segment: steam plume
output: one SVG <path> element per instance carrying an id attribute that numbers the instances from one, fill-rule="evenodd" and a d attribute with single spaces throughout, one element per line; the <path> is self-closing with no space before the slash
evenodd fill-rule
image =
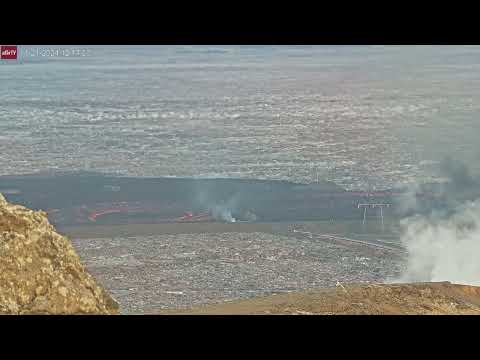
<path id="1" fill-rule="evenodd" d="M 409 254 L 407 262 L 407 267 L 405 272 L 398 281 L 403 282 L 428 281 L 449 281 L 456 283 L 475 285 L 480 285 L 480 201 L 477 200 L 458 207 L 452 215 L 446 218 L 439 217 L 435 214 L 428 216 L 416 216 L 402 220 L 403 234 L 401 239 Z"/>
<path id="2" fill-rule="evenodd" d="M 212 211 L 212 216 L 217 220 L 219 220 L 229 222 L 236 222 L 236 219 L 232 216 L 231 211 L 227 208 L 223 206 L 219 205 L 212 207 L 211 213 Z"/>
<path id="3" fill-rule="evenodd" d="M 393 280 L 400 282 L 433 281 L 448 281 L 456 283 L 475 285 L 480 285 L 480 195 L 478 191 L 478 185 L 470 174 L 466 165 L 448 158 L 442 162 L 440 170 L 450 181 L 436 189 L 446 197 L 441 207 L 433 207 L 426 210 L 421 208 L 420 201 L 417 197 L 418 186 L 413 187 L 400 202 L 401 210 L 417 211 L 416 215 L 407 217 L 401 221 L 401 240 L 408 252 L 407 266 L 405 271 L 399 279 Z M 420 210 L 424 212 L 419 216 Z"/>

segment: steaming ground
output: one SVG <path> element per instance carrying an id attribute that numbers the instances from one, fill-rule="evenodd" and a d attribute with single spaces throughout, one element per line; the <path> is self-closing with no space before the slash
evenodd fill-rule
<path id="1" fill-rule="evenodd" d="M 233 232 L 182 234 L 179 226 L 177 234 L 161 234 L 144 236 L 97 238 L 73 238 L 74 245 L 86 266 L 120 303 L 122 313 L 142 313 L 162 309 L 186 308 L 199 305 L 285 292 L 324 287 L 333 287 L 338 283 L 377 283 L 402 272 L 402 263 L 398 258 L 382 252 L 365 252 L 359 249 L 308 239 L 300 239 L 284 235 L 258 232 L 248 233 Z"/>

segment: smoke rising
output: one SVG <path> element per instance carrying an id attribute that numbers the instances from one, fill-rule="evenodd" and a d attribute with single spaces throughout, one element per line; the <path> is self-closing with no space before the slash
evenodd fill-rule
<path id="1" fill-rule="evenodd" d="M 194 188 L 195 200 L 199 207 L 203 210 L 208 210 L 215 220 L 233 223 L 237 221 L 231 213 L 236 210 L 238 204 L 239 196 L 238 194 L 232 195 L 226 195 L 224 199 L 219 193 L 218 189 L 205 186 L 198 185 Z M 223 200 L 227 197 L 227 201 Z"/>
<path id="2" fill-rule="evenodd" d="M 232 216 L 231 212 L 227 207 L 220 205 L 216 205 L 210 210 L 214 219 L 229 222 L 236 222 L 236 219 Z"/>
<path id="3" fill-rule="evenodd" d="M 401 222 L 402 230 L 402 236 L 401 240 L 408 252 L 407 267 L 405 273 L 396 281 L 405 282 L 430 281 L 449 281 L 455 283 L 475 285 L 480 285 L 480 262 L 478 258 L 480 251 L 480 201 L 467 203 L 457 208 L 451 217 L 443 218 L 434 213 L 429 216 L 416 216 L 405 219 Z"/>
<path id="4" fill-rule="evenodd" d="M 450 179 L 450 186 L 456 189 L 460 189 L 464 187 L 469 187 L 476 184 L 467 167 L 464 163 L 457 161 L 450 157 L 446 157 L 440 164 L 440 174 Z"/>
<path id="5" fill-rule="evenodd" d="M 407 216 L 414 213 L 419 208 L 419 204 L 417 198 L 418 194 L 421 190 L 419 185 L 413 184 L 407 187 L 401 194 L 401 195 L 394 200 L 396 205 L 394 208 L 397 215 L 403 216 Z"/>
<path id="6" fill-rule="evenodd" d="M 418 198 L 419 189 L 425 186 L 412 186 L 400 202 L 400 210 L 406 212 L 416 211 L 416 215 L 410 215 L 401 221 L 401 241 L 408 251 L 407 265 L 404 273 L 393 282 L 413 282 L 446 281 L 463 284 L 480 285 L 480 262 L 477 258 L 480 254 L 480 188 L 471 175 L 466 165 L 448 158 L 441 163 L 440 169 L 442 174 L 449 179 L 448 183 L 435 187 L 437 192 L 444 196 L 444 200 L 441 205 L 427 208 L 421 206 L 422 200 Z"/>

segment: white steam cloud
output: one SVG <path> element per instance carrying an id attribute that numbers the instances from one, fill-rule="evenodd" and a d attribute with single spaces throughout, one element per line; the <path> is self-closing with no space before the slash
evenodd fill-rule
<path id="1" fill-rule="evenodd" d="M 219 220 L 234 223 L 232 222 L 236 222 L 236 219 L 232 216 L 231 211 L 227 208 L 223 206 L 216 206 L 211 209 L 212 215 L 216 220 Z"/>
<path id="2" fill-rule="evenodd" d="M 214 195 L 216 189 L 214 188 L 203 187 L 198 185 L 194 188 L 195 198 L 196 202 L 204 209 L 208 209 L 212 216 L 215 220 L 233 223 L 237 221 L 232 215 L 232 210 L 234 213 L 237 209 L 237 204 L 240 195 L 238 194 L 228 197 L 228 200 L 223 200 Z"/>
<path id="3" fill-rule="evenodd" d="M 474 285 L 480 285 L 480 199 L 477 194 L 479 186 L 470 175 L 466 166 L 461 163 L 448 159 L 442 163 L 442 172 L 449 177 L 450 182 L 439 187 L 440 192 L 448 199 L 442 206 L 431 209 L 421 215 L 410 216 L 401 221 L 401 240 L 408 253 L 406 269 L 400 278 L 392 280 L 395 282 L 427 282 L 448 281 L 455 283 Z M 418 186 L 413 186 L 400 202 L 402 212 L 408 212 L 420 208 L 421 202 L 416 198 Z M 470 200 L 460 200 L 463 194 L 469 191 L 473 192 Z"/>
<path id="4" fill-rule="evenodd" d="M 480 285 L 480 199 L 457 207 L 448 217 L 433 213 L 428 216 L 416 216 L 405 219 L 401 222 L 402 230 L 401 240 L 408 252 L 407 265 L 406 270 L 399 279 L 393 281 L 398 282 L 425 282 L 448 281 L 455 283 L 474 285 Z"/>

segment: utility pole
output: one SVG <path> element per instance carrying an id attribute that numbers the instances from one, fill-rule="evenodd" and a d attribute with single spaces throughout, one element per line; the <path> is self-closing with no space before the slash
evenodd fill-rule
<path id="1" fill-rule="evenodd" d="M 367 208 L 380 208 L 380 215 L 381 219 L 382 231 L 384 230 L 384 224 L 383 209 L 384 207 L 388 208 L 392 205 L 388 203 L 361 203 L 357 205 L 358 209 L 362 208 L 364 209 L 363 218 L 362 224 L 365 225 L 366 221 L 366 216 Z"/>

